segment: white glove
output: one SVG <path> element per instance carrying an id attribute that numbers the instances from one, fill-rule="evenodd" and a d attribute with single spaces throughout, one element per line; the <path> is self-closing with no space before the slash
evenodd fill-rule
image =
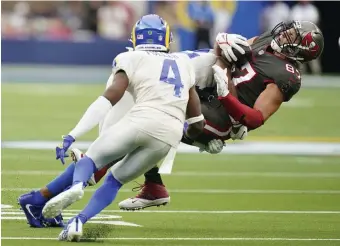
<path id="1" fill-rule="evenodd" d="M 246 138 L 247 136 L 247 127 L 241 124 L 237 124 L 239 125 L 233 125 L 232 127 L 232 131 L 230 132 L 230 136 L 232 140 L 236 140 L 237 139 L 242 140 Z"/>
<path id="2" fill-rule="evenodd" d="M 209 141 L 208 145 L 203 148 L 200 148 L 199 151 L 201 152 L 205 151 L 211 154 L 215 154 L 220 153 L 225 145 L 225 144 L 222 140 L 218 139 L 214 139 L 210 141 Z"/>
<path id="3" fill-rule="evenodd" d="M 248 43 L 246 38 L 240 35 L 236 34 L 219 33 L 216 37 L 216 42 L 219 46 L 221 48 L 222 52 L 226 58 L 229 62 L 235 62 L 238 60 L 232 49 L 233 48 L 234 48 L 240 52 L 241 54 L 245 54 L 245 50 L 239 45 L 247 46 L 251 46 Z"/>
<path id="4" fill-rule="evenodd" d="M 247 127 L 243 125 L 239 122 L 234 120 L 233 117 L 229 116 L 231 120 L 232 124 L 232 131 L 230 132 L 230 136 L 232 140 L 236 140 L 237 139 L 242 140 L 247 137 Z"/>
<path id="5" fill-rule="evenodd" d="M 214 79 L 216 83 L 217 87 L 217 92 L 218 96 L 220 96 L 224 97 L 228 95 L 229 94 L 228 85 L 227 68 L 223 69 L 217 65 L 213 65 L 212 67 L 214 71 Z"/>

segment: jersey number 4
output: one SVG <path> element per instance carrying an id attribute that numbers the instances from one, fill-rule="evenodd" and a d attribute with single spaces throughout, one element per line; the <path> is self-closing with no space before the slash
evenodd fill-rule
<path id="1" fill-rule="evenodd" d="M 174 85 L 174 96 L 179 97 L 181 97 L 181 89 L 183 88 L 183 84 L 182 83 L 181 78 L 177 64 L 175 60 L 165 59 L 163 65 L 160 78 L 160 81 L 173 85 Z"/>

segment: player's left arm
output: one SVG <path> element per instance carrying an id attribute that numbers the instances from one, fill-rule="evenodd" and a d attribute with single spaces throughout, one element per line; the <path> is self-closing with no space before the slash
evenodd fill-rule
<path id="1" fill-rule="evenodd" d="M 276 84 L 272 83 L 273 84 L 268 84 L 266 88 L 260 95 L 257 99 L 253 107 L 253 109 L 258 111 L 262 114 L 263 122 L 263 123 L 269 119 L 271 115 L 272 115 L 279 109 L 281 105 L 284 101 L 284 99 L 283 95 L 280 90 Z"/>

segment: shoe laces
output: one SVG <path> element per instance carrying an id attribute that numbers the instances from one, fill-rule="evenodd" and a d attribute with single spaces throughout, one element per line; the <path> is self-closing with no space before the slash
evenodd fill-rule
<path id="1" fill-rule="evenodd" d="M 133 193 L 134 192 L 137 192 L 142 190 L 143 191 L 144 186 L 145 188 L 145 184 L 141 184 L 136 181 L 133 181 L 138 185 L 136 187 L 132 188 Z"/>

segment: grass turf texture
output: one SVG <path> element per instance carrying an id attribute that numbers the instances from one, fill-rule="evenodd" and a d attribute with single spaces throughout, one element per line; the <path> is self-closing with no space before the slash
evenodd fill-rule
<path id="1" fill-rule="evenodd" d="M 73 84 L 67 85 L 63 84 L 59 85 L 49 84 L 2 84 L 2 140 L 59 140 L 61 135 L 67 133 L 75 125 L 86 109 L 104 90 L 104 85 L 91 85 Z M 248 140 L 257 140 L 261 139 L 278 140 L 295 140 L 328 141 L 326 142 L 335 141 L 340 142 L 340 128 L 337 126 L 340 121 L 340 114 L 336 113 L 340 105 L 339 95 L 340 89 L 312 89 L 302 88 L 300 92 L 289 102 L 284 104 L 280 110 L 259 129 L 249 134 Z M 97 133 L 96 129 L 80 139 L 82 140 L 92 140 L 96 137 Z"/>
<path id="2" fill-rule="evenodd" d="M 280 190 L 329 191 L 336 191 L 340 185 L 339 177 L 322 177 L 326 173 L 340 174 L 340 168 L 336 157 L 292 157 L 264 156 L 259 159 L 253 156 L 229 156 L 223 155 L 217 156 L 180 154 L 177 159 L 173 176 L 165 176 L 164 180 L 171 192 L 172 203 L 165 207 L 145 210 L 162 212 L 160 213 L 132 212 L 117 212 L 117 203 L 121 200 L 134 195 L 130 190 L 135 184 L 128 184 L 117 197 L 116 201 L 102 214 L 107 215 L 119 215 L 123 218 L 113 220 L 123 221 L 137 224 L 143 227 L 134 227 L 90 224 L 85 227 L 87 237 L 114 238 L 212 238 L 212 241 L 168 241 L 160 242 L 155 240 L 147 241 L 138 240 L 102 241 L 100 245 L 159 245 L 240 245 L 271 245 L 275 242 L 275 245 L 307 245 L 304 241 L 213 241 L 220 238 L 338 238 L 340 214 L 279 214 L 266 212 L 262 213 L 216 213 L 184 212 L 188 211 L 338 211 L 340 200 L 339 194 L 309 194 L 279 193 Z M 42 151 L 14 150 L 2 149 L 2 204 L 9 204 L 15 207 L 12 211 L 17 211 L 16 199 L 23 191 L 16 190 L 22 187 L 26 189 L 45 185 L 54 175 L 48 173 L 61 171 L 64 167 L 53 159 L 53 151 Z M 55 238 L 61 229 L 36 229 L 28 228 L 24 220 L 2 220 L 2 237 L 30 237 Z M 83 208 L 93 192 L 92 188 L 82 200 L 69 208 L 78 210 Z M 58 245 L 52 241 L 41 241 L 26 240 L 24 245 Z M 337 241 L 309 241 L 308 245 L 336 245 Z M 234 190 L 234 193 L 200 193 L 204 189 L 217 190 Z M 5 245 L 19 245 L 21 240 L 4 240 Z M 230 173 L 236 176 L 208 176 L 215 173 Z M 237 190 L 257 190 L 261 193 L 238 193 Z M 266 177 L 258 177 L 256 173 L 267 172 L 273 174 Z M 293 173 L 297 176 L 275 176 L 283 173 Z M 175 175 L 179 173 L 184 174 L 192 172 L 198 176 Z M 309 177 L 298 177 L 307 173 L 316 175 Z M 2 210 L 2 216 L 21 216 L 19 215 L 6 215 L 6 210 Z M 96 242 L 87 242 L 87 245 L 99 245 L 97 240 Z M 248 176 L 243 177 L 236 175 L 247 172 Z M 48 172 L 38 174 L 31 171 Z M 266 191 L 274 191 L 267 195 Z M 138 181 L 143 182 L 142 177 Z"/>

